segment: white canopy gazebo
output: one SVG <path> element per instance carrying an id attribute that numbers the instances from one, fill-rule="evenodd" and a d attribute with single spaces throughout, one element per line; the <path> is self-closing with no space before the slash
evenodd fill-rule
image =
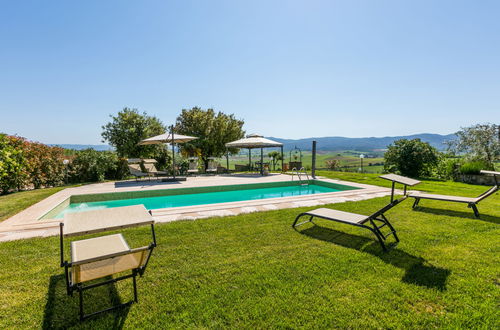
<path id="1" fill-rule="evenodd" d="M 162 134 L 142 140 L 138 145 L 147 145 L 167 143 L 171 144 L 172 147 L 173 177 L 175 180 L 175 160 L 174 143 L 185 143 L 197 139 L 197 137 L 188 136 L 179 134 L 174 134 L 172 125 L 170 128 L 170 133 L 166 133 Z"/>
<path id="2" fill-rule="evenodd" d="M 261 148 L 261 155 L 260 170 L 261 176 L 263 173 L 263 149 L 273 147 L 281 147 L 281 167 L 283 171 L 283 144 L 279 142 L 264 138 L 263 136 L 255 134 L 251 134 L 245 138 L 224 144 L 228 148 L 242 148 L 249 149 L 249 169 L 251 166 L 251 150 Z"/>

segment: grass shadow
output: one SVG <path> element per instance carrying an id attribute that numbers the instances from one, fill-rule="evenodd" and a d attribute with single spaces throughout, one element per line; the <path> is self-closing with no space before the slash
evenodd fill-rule
<path id="1" fill-rule="evenodd" d="M 78 292 L 74 292 L 72 296 L 68 296 L 66 292 L 66 287 L 65 276 L 61 274 L 52 276 L 49 281 L 47 300 L 44 311 L 43 329 L 63 329 L 82 324 L 79 320 L 79 303 Z M 110 284 L 95 288 L 84 292 L 84 307 L 85 313 L 89 313 L 103 309 L 121 303 L 121 299 L 114 284 Z M 113 311 L 100 314 L 83 322 L 99 321 L 99 327 L 111 329 L 122 329 L 130 308 L 131 307 L 127 306 Z"/>
<path id="2" fill-rule="evenodd" d="M 403 282 L 420 286 L 437 289 L 441 291 L 446 290 L 446 281 L 451 272 L 447 269 L 436 267 L 430 264 L 423 258 L 414 256 L 396 248 L 393 249 L 388 252 L 384 252 L 381 248 L 379 243 L 367 237 L 349 234 L 325 227 L 314 224 L 313 226 L 303 230 L 296 230 L 300 233 L 316 239 L 333 243 L 348 248 L 368 253 L 379 258 L 386 263 L 405 270 L 405 274 L 402 279 Z"/>
<path id="3" fill-rule="evenodd" d="M 483 214 L 481 214 L 481 209 L 478 207 L 480 214 L 480 218 L 476 218 L 472 210 L 467 208 L 467 207 L 464 203 L 464 208 L 471 211 L 461 211 L 444 209 L 438 208 L 434 208 L 423 206 L 418 206 L 412 211 L 418 212 L 422 212 L 430 214 L 437 215 L 455 217 L 470 219 L 481 221 L 484 221 L 496 224 L 500 224 L 500 218 Z"/>

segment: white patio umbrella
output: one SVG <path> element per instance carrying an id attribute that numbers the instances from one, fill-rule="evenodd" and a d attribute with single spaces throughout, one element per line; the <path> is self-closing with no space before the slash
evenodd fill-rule
<path id="1" fill-rule="evenodd" d="M 184 135 L 178 134 L 165 133 L 165 134 L 158 135 L 141 141 L 139 144 L 142 145 L 160 144 L 163 143 L 183 143 L 191 141 L 195 139 L 197 139 L 197 137 L 188 136 Z"/>
<path id="2" fill-rule="evenodd" d="M 249 149 L 249 168 L 251 164 L 251 149 L 260 148 L 261 150 L 261 176 L 263 173 L 263 148 L 276 147 L 281 147 L 282 161 L 282 171 L 283 169 L 283 145 L 282 143 L 265 138 L 263 136 L 256 134 L 251 134 L 245 138 L 241 139 L 231 142 L 224 144 L 228 148 L 245 148 Z"/>
<path id="3" fill-rule="evenodd" d="M 140 142 L 139 145 L 149 145 L 167 143 L 171 144 L 172 148 L 173 176 L 175 180 L 175 160 L 174 143 L 185 143 L 197 139 L 197 137 L 188 136 L 179 134 L 174 134 L 172 125 L 170 128 L 170 133 L 161 134 L 156 136 L 145 139 Z"/>

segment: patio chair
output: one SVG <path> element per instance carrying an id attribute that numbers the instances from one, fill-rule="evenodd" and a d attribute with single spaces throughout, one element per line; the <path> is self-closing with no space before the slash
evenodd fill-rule
<path id="1" fill-rule="evenodd" d="M 205 171 L 207 173 L 212 173 L 216 174 L 217 172 L 217 164 L 215 160 L 215 158 L 211 157 L 209 158 L 208 159 L 208 165 Z"/>
<path id="2" fill-rule="evenodd" d="M 168 172 L 164 171 L 157 170 L 155 164 L 158 162 L 154 159 L 143 159 L 143 165 L 146 171 L 149 175 L 157 177 L 157 178 L 161 176 L 168 176 Z"/>
<path id="3" fill-rule="evenodd" d="M 474 198 L 470 197 L 453 196 L 449 195 L 428 194 L 424 193 L 416 192 L 411 193 L 409 196 L 415 199 L 412 208 L 414 209 L 418 206 L 421 199 L 425 199 L 443 201 L 452 202 L 463 203 L 467 204 L 468 208 L 472 209 L 476 218 L 479 218 L 480 216 L 477 206 L 479 202 L 496 193 L 499 189 L 497 176 L 500 176 L 500 172 L 493 171 L 489 171 L 481 170 L 480 173 L 488 175 L 493 175 L 495 183 L 495 185 L 477 197 Z"/>
<path id="4" fill-rule="evenodd" d="M 133 176 L 134 176 L 136 181 L 138 181 L 139 178 L 143 178 L 146 177 L 150 178 L 150 174 L 147 173 L 142 171 L 140 164 L 132 163 L 134 164 L 128 164 L 129 173 Z"/>
<path id="5" fill-rule="evenodd" d="M 407 186 L 413 186 L 421 182 L 420 181 L 393 174 L 381 175 L 381 178 L 392 181 L 391 199 L 390 203 L 380 209 L 371 215 L 365 215 L 335 210 L 327 208 L 321 208 L 301 213 L 297 216 L 292 226 L 294 228 L 298 226 L 312 221 L 315 217 L 342 223 L 368 229 L 375 235 L 383 250 L 387 252 L 386 240 L 390 235 L 394 236 L 395 242 L 394 247 L 399 241 L 399 239 L 394 228 L 385 215 L 385 213 L 404 200 L 408 197 L 407 190 Z M 395 200 L 394 197 L 395 183 L 399 183 L 404 185 L 404 190 L 403 197 Z M 309 219 L 303 222 L 297 224 L 298 220 L 303 216 L 309 216 Z M 389 232 L 385 234 L 380 230 L 386 226 L 388 226 Z"/>
<path id="6" fill-rule="evenodd" d="M 187 171 L 188 175 L 191 174 L 195 174 L 199 173 L 198 162 L 198 158 L 196 157 L 192 157 L 190 158 L 189 159 L 189 167 Z"/>
<path id="7" fill-rule="evenodd" d="M 79 306 L 80 320 L 105 312 L 129 305 L 138 301 L 136 279 L 138 275 L 143 276 L 152 252 L 156 245 L 156 241 L 154 229 L 154 221 L 150 213 L 141 205 L 120 207 L 94 211 L 71 213 L 66 214 L 64 220 L 60 225 L 60 249 L 61 267 L 64 267 L 67 293 L 70 297 L 76 290 L 79 294 Z M 84 291 L 101 286 L 114 283 L 131 277 L 133 281 L 134 299 L 126 303 L 115 305 L 109 308 L 88 314 L 84 313 Z M 71 242 L 70 262 L 64 259 L 64 238 L 103 232 L 125 228 L 150 225 L 152 234 L 152 241 L 149 245 L 137 248 L 130 248 L 122 234 L 115 234 Z M 113 278 L 112 275 L 121 275 Z"/>

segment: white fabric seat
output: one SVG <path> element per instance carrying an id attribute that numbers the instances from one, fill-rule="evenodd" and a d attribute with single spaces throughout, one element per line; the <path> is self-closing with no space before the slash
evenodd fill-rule
<path id="1" fill-rule="evenodd" d="M 359 224 L 365 222 L 370 217 L 363 215 L 341 211 L 325 208 L 320 208 L 307 212 L 307 214 L 318 217 L 324 218 L 341 221 L 342 222 L 357 223 Z"/>

